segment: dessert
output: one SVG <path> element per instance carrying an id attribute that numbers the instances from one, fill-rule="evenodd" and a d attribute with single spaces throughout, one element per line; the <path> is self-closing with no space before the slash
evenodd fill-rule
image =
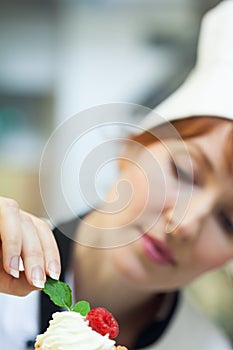
<path id="1" fill-rule="evenodd" d="M 85 301 L 78 301 L 72 308 L 72 299 L 71 290 L 69 286 L 62 282 L 48 279 L 45 286 L 44 291 L 56 305 L 67 308 L 69 310 L 54 313 L 47 329 L 44 334 L 39 334 L 36 339 L 35 348 L 37 350 L 111 350 L 115 349 L 120 350 L 127 350 L 127 348 L 123 346 L 116 346 L 116 343 L 114 339 L 119 333 L 119 328 L 117 322 L 110 312 L 109 312 L 104 308 L 99 307 L 99 308 L 90 309 L 89 303 Z"/>

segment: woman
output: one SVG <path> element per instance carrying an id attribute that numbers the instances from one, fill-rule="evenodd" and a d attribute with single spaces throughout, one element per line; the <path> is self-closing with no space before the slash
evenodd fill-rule
<path id="1" fill-rule="evenodd" d="M 185 142 L 189 151 L 194 172 L 194 180 L 188 167 L 185 152 L 179 140 L 167 139 L 165 145 L 159 142 L 152 143 L 138 155 L 147 171 L 146 177 L 141 173 L 141 168 L 130 160 L 129 164 L 124 165 L 118 180 L 128 181 L 133 188 L 131 200 L 126 209 L 106 214 L 106 207 L 100 212 L 92 212 L 84 218 L 85 224 L 81 223 L 77 232 L 79 241 L 83 242 L 88 240 L 89 247 L 77 244 L 74 251 L 74 258 L 76 285 L 78 299 L 88 298 L 93 306 L 104 305 L 112 311 L 121 323 L 120 343 L 126 344 L 130 349 L 134 349 L 137 337 L 148 325 L 152 326 L 158 312 L 160 318 L 163 307 L 167 308 L 164 317 L 169 314 L 174 306 L 174 291 L 186 285 L 199 275 L 224 264 L 233 257 L 232 186 L 232 154 L 233 126 L 231 121 L 205 117 L 195 118 L 191 120 L 178 122 L 174 125 L 188 135 Z M 101 243 L 105 247 L 105 241 L 109 242 L 109 236 L 115 228 L 133 236 L 134 231 L 139 238 L 121 247 L 103 250 L 92 248 Z M 147 166 L 144 154 L 149 149 L 163 170 L 150 172 L 151 162 Z M 114 185 L 108 195 L 107 201 L 114 202 L 116 193 Z M 188 206 L 184 199 L 192 187 L 192 194 Z M 93 227 L 103 228 L 93 234 Z M 147 139 L 141 134 L 140 136 L 146 144 Z M 177 201 L 177 190 L 182 198 Z M 165 189 L 166 185 L 167 196 L 163 196 Z M 152 179 L 152 183 L 148 185 L 148 179 Z M 147 187 L 151 188 L 147 197 Z M 192 131 L 188 130 L 187 125 L 192 127 Z M 94 265 L 99 267 L 93 270 Z"/>
<path id="2" fill-rule="evenodd" d="M 206 66 L 206 52 L 201 49 L 195 70 L 181 88 L 169 99 L 157 108 L 157 112 L 168 119 L 162 126 L 153 113 L 145 120 L 144 127 L 146 131 L 132 137 L 119 164 L 120 170 L 119 177 L 107 193 L 105 204 L 100 208 L 87 214 L 82 218 L 54 230 L 63 262 L 62 272 L 72 273 L 76 299 L 88 299 L 93 307 L 103 305 L 113 312 L 120 324 L 119 343 L 124 344 L 130 349 L 143 348 L 163 350 L 168 348 L 179 349 L 231 349 L 231 346 L 218 330 L 182 300 L 179 290 L 200 275 L 223 265 L 233 258 L 233 227 L 232 218 L 233 204 L 232 175 L 233 106 L 229 90 L 221 88 L 231 82 L 233 66 L 232 56 L 225 61 L 224 53 L 229 52 L 226 47 L 219 55 L 215 36 L 215 50 L 211 56 L 215 64 Z M 43 287 L 47 275 L 57 279 L 61 271 L 58 250 L 49 227 L 40 220 L 20 210 L 14 201 L 1 198 L 1 233 L 2 249 L 0 290 L 6 293 L 24 295 L 34 289 Z M 226 1 L 210 12 L 204 21 L 199 47 L 203 49 L 205 40 L 212 42 L 212 26 L 216 24 L 222 29 L 232 13 L 233 1 Z M 72 234 L 80 244 L 72 243 L 64 237 L 63 232 Z M 123 187 L 123 197 L 118 197 L 117 189 L 123 184 L 130 184 L 130 193 L 127 187 Z M 25 273 L 19 274 L 19 255 L 23 258 Z M 45 310 L 48 306 L 45 299 L 41 305 Z M 202 74 L 208 69 L 208 77 Z M 233 43 L 230 35 L 228 44 Z"/>

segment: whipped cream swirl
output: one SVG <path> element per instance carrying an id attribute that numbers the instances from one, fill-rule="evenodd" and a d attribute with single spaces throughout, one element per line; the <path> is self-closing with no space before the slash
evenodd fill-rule
<path id="1" fill-rule="evenodd" d="M 110 350 L 114 349 L 115 340 L 109 339 L 108 335 L 103 336 L 95 331 L 90 327 L 88 325 L 88 321 L 85 320 L 85 317 L 81 316 L 79 313 L 70 311 L 65 311 L 63 312 L 57 312 L 53 314 L 53 318 L 50 322 L 50 326 L 49 327 L 44 334 L 38 335 L 36 339 L 35 349 L 46 350 Z"/>

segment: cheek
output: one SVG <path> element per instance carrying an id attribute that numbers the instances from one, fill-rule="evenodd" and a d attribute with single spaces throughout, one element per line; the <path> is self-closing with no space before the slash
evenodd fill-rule
<path id="1" fill-rule="evenodd" d="M 121 186 L 120 194 L 122 199 L 122 203 L 127 204 L 122 207 L 125 215 L 129 215 L 131 217 L 132 215 L 137 216 L 144 211 L 147 206 L 150 195 L 150 189 L 153 184 L 149 183 L 147 175 L 145 174 L 143 170 L 135 166 L 131 166 L 122 173 L 120 178 L 118 182 L 119 187 Z M 122 187 L 124 183 L 124 188 Z"/>
<path id="2" fill-rule="evenodd" d="M 142 157 L 137 164 L 133 164 L 126 167 L 122 172 L 118 181 L 117 187 L 121 188 L 120 195 L 124 199 L 120 202 L 128 205 L 122 205 L 122 213 L 127 216 L 129 220 L 140 217 L 145 214 L 145 219 L 148 212 L 149 213 L 154 215 L 162 213 L 167 207 L 172 207 L 176 201 L 177 193 L 177 184 L 175 180 L 172 176 L 167 162 L 163 159 L 157 160 L 159 161 L 148 162 Z"/>
<path id="3" fill-rule="evenodd" d="M 233 258 L 233 250 L 232 243 L 225 237 L 223 233 L 215 234 L 212 231 L 211 234 L 207 234 L 200 239 L 194 251 L 193 256 L 193 261 L 201 270 L 206 271 L 220 267 Z"/>
<path id="4" fill-rule="evenodd" d="M 164 182 L 156 177 L 150 178 L 143 176 L 140 174 L 135 173 L 131 180 L 131 185 L 132 191 L 130 200 L 127 207 L 125 209 L 125 214 L 131 216 L 132 214 L 136 217 L 145 213 L 145 214 L 149 212 L 156 214 L 162 211 L 166 201 L 166 193 L 165 189 Z"/>

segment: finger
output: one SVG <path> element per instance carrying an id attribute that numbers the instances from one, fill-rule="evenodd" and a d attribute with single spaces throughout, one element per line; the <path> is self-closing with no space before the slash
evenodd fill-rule
<path id="1" fill-rule="evenodd" d="M 58 280 L 60 276 L 61 270 L 60 256 L 56 241 L 48 223 L 35 217 L 31 217 L 37 229 L 38 235 L 43 252 L 44 253 L 45 265 L 46 274 L 52 278 Z"/>
<path id="2" fill-rule="evenodd" d="M 0 273 L 0 292 L 14 295 L 19 296 L 25 296 L 31 292 L 32 291 L 36 289 L 36 288 L 29 284 L 26 278 L 24 273 L 20 273 L 20 277 L 18 279 L 14 278 L 8 274 L 3 270 Z"/>
<path id="3" fill-rule="evenodd" d="M 32 291 L 36 289 L 36 288 L 29 284 L 23 272 L 21 272 L 19 278 L 17 279 L 8 274 L 3 268 L 2 252 L 0 248 L 0 292 L 19 296 L 24 296 L 28 294 Z"/>
<path id="4" fill-rule="evenodd" d="M 20 273 L 20 275 L 19 279 L 12 278 L 12 277 L 8 275 L 10 280 L 6 282 L 7 289 L 5 293 L 11 294 L 19 296 L 25 296 L 29 294 L 31 292 L 37 289 L 28 283 L 27 279 L 24 273 Z"/>
<path id="5" fill-rule="evenodd" d="M 22 234 L 20 220 L 19 207 L 17 202 L 11 199 L 1 198 L 0 199 L 0 233 L 2 244 L 2 252 L 3 266 L 6 272 L 10 274 L 14 277 L 19 278 L 19 258 L 21 253 L 22 245 Z"/>
<path id="6" fill-rule="evenodd" d="M 30 216 L 22 212 L 21 215 L 21 223 L 23 240 L 22 245 L 22 256 L 24 267 L 26 277 L 29 283 L 36 287 L 40 289 L 44 287 L 45 280 L 46 278 L 45 273 L 45 269 L 44 254 L 41 245 L 37 230 Z"/>

